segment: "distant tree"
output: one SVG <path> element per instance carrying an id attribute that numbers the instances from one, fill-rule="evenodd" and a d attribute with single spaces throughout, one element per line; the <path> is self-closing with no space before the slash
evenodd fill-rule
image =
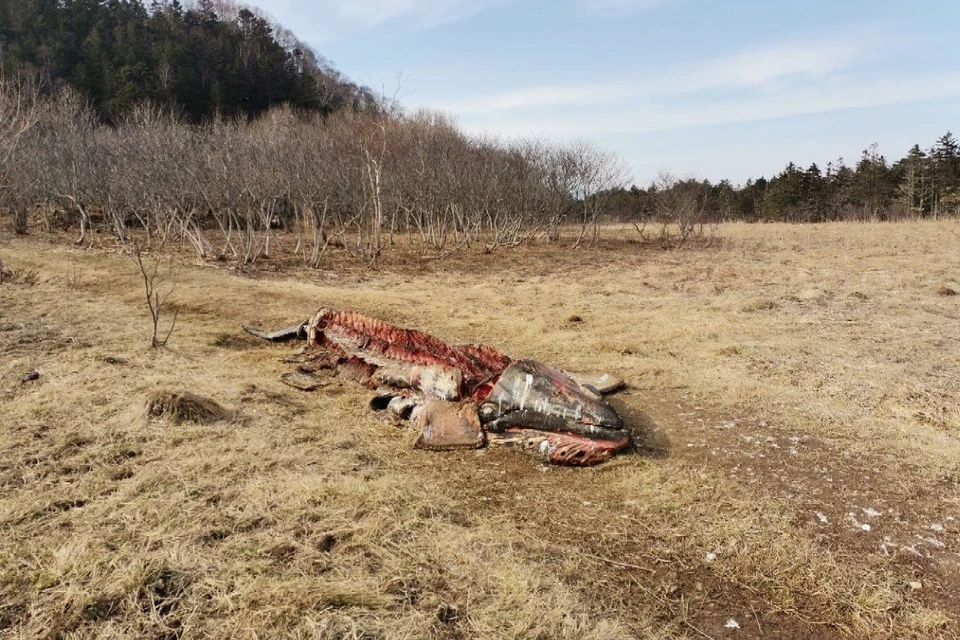
<path id="1" fill-rule="evenodd" d="M 763 218 L 772 220 L 779 219 L 796 220 L 799 216 L 799 212 L 804 190 L 804 172 L 797 167 L 794 163 L 790 161 L 784 170 L 771 179 L 764 195 L 763 204 Z"/>
<path id="2" fill-rule="evenodd" d="M 897 190 L 897 182 L 887 163 L 886 158 L 878 152 L 878 145 L 874 143 L 864 150 L 856 168 L 853 186 L 854 198 L 861 211 L 861 219 L 878 219 L 884 215 Z"/>
<path id="3" fill-rule="evenodd" d="M 948 131 L 937 140 L 929 155 L 932 161 L 932 172 L 934 183 L 934 193 L 933 212 L 934 218 L 943 215 L 956 215 L 960 209 L 960 146 L 951 132 Z"/>
<path id="4" fill-rule="evenodd" d="M 930 163 L 927 154 L 922 151 L 919 145 L 915 143 L 906 156 L 894 165 L 895 171 L 901 176 L 899 181 L 897 197 L 905 213 L 918 217 L 926 216 L 930 212 L 932 199 L 930 169 Z"/>

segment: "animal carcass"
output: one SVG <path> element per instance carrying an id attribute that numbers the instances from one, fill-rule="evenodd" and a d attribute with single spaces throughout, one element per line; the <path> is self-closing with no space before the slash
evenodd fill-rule
<path id="1" fill-rule="evenodd" d="M 518 449 L 551 463 L 574 466 L 590 466 L 604 461 L 630 445 L 631 439 L 620 417 L 596 388 L 581 383 L 565 372 L 529 359 L 514 360 L 486 345 L 450 345 L 432 335 L 416 330 L 402 328 L 353 312 L 322 308 L 309 321 L 271 334 L 245 327 L 250 333 L 272 341 L 306 337 L 307 347 L 293 360 L 301 366 L 287 377 L 286 382 L 303 389 L 316 388 L 316 372 L 324 370 L 378 390 L 370 406 L 413 421 L 422 431 L 417 447 L 434 450 L 478 448 L 488 444 Z M 601 379 L 608 390 L 618 385 L 607 376 Z"/>

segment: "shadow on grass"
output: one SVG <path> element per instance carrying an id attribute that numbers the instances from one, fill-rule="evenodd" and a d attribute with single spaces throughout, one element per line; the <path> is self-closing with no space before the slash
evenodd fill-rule
<path id="1" fill-rule="evenodd" d="M 626 397 L 608 396 L 605 400 L 614 408 L 621 417 L 632 437 L 634 452 L 646 458 L 663 459 L 670 457 L 672 444 L 666 431 L 645 412 L 632 404 L 636 399 Z"/>

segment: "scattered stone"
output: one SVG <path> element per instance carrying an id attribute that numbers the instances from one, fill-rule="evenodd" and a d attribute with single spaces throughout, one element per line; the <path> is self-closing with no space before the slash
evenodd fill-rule
<path id="1" fill-rule="evenodd" d="M 913 591 L 918 591 L 922 590 L 923 586 L 922 582 L 916 581 L 912 581 L 908 583 L 909 588 Z"/>
<path id="2" fill-rule="evenodd" d="M 870 524 L 864 523 L 860 525 L 861 530 L 868 532 L 872 530 L 872 528 Z"/>
<path id="3" fill-rule="evenodd" d="M 583 373 L 575 373 L 567 372 L 572 379 L 581 385 L 597 391 L 602 395 L 609 395 L 621 389 L 626 384 L 623 380 L 606 373 L 595 374 Z"/>
<path id="4" fill-rule="evenodd" d="M 31 370 L 24 375 L 21 379 L 21 383 L 25 383 L 35 381 L 39 379 L 40 375 L 36 370 Z"/>

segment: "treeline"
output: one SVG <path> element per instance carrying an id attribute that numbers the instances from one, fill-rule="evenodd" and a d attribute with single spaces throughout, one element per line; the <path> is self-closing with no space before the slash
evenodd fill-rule
<path id="1" fill-rule="evenodd" d="M 39 78 L 43 87 L 71 86 L 91 103 L 99 120 L 112 123 L 147 100 L 179 112 L 187 121 L 198 122 L 215 116 L 252 118 L 281 103 L 300 110 L 329 114 L 345 109 L 368 111 L 381 107 L 372 92 L 345 79 L 314 51 L 289 32 L 251 10 L 224 0 L 198 0 L 186 6 L 175 0 L 0 0 L 0 70 L 5 76 L 28 75 Z"/>
<path id="2" fill-rule="evenodd" d="M 791 162 L 785 169 L 770 179 L 762 178 L 737 186 L 726 180 L 717 183 L 693 179 L 678 180 L 667 176 L 660 177 L 648 187 L 618 190 L 611 198 L 611 215 L 624 221 L 654 215 L 666 207 L 681 211 L 686 218 L 699 223 L 729 220 L 763 221 L 818 222 L 838 220 L 888 220 L 904 218 L 935 218 L 960 215 L 960 147 L 955 136 L 948 131 L 926 150 L 915 144 L 904 157 L 891 164 L 878 150 L 877 145 L 869 146 L 852 168 L 842 159 L 827 164 L 824 170 L 814 163 L 804 170 Z"/>
<path id="3" fill-rule="evenodd" d="M 710 234 L 713 224 L 734 219 L 810 221 L 956 215 L 956 187 L 950 187 L 953 137 L 944 135 L 930 153 L 914 153 L 891 167 L 871 148 L 856 168 L 800 171 L 791 165 L 768 182 L 755 181 L 741 187 L 663 176 L 647 189 L 625 189 L 627 171 L 618 157 L 589 143 L 552 144 L 534 140 L 508 142 L 466 135 L 441 114 L 342 110 L 333 114 L 307 113 L 287 106 L 274 108 L 255 119 L 216 118 L 195 125 L 165 106 L 143 102 L 107 125 L 81 94 L 67 87 L 49 96 L 32 84 L 0 79 L 0 212 L 10 219 L 15 233 L 69 231 L 79 244 L 93 242 L 135 249 L 180 244 L 202 257 L 251 263 L 280 254 L 319 268 L 331 250 L 377 266 L 388 251 L 414 252 L 425 258 L 439 258 L 460 250 L 493 251 L 538 240 L 577 248 L 598 242 L 604 223 L 614 223 L 617 234 L 634 234 L 670 247 Z"/>
<path id="4" fill-rule="evenodd" d="M 507 143 L 467 136 L 439 114 L 360 113 L 348 110 L 325 116 L 278 107 L 251 122 L 223 118 L 199 124 L 186 123 L 170 111 L 150 104 L 136 107 L 110 126 L 99 122 L 81 95 L 68 89 L 49 99 L 8 83 L 0 104 L 0 121 L 23 123 L 6 133 L 0 130 L 0 149 L 6 148 L 6 161 L 0 164 L 1 193 L 19 234 L 34 228 L 76 230 L 79 243 L 89 242 L 94 228 L 124 247 L 147 238 L 153 243 L 180 243 L 194 248 L 199 256 L 253 262 L 280 252 L 300 257 L 306 265 L 318 267 L 329 250 L 341 251 L 376 266 L 385 251 L 400 244 L 424 256 L 443 256 L 466 247 L 488 252 L 539 237 L 575 246 L 596 241 L 609 195 L 624 183 L 625 172 L 618 158 L 589 144 L 550 145 L 536 141 Z"/>

